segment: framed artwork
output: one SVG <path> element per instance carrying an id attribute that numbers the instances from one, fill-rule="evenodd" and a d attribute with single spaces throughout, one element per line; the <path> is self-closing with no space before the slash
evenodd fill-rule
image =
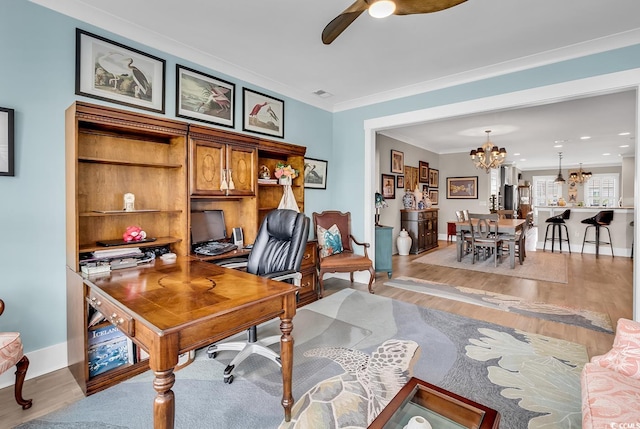
<path id="1" fill-rule="evenodd" d="M 328 161 L 310 158 L 304 158 L 304 188 L 322 189 L 326 189 L 327 177 L 327 169 Z"/>
<path id="2" fill-rule="evenodd" d="M 381 183 L 382 194 L 385 199 L 395 199 L 395 176 L 387 174 L 382 174 Z"/>
<path id="3" fill-rule="evenodd" d="M 0 107 L 0 176 L 14 176 L 14 110 L 12 109 Z"/>
<path id="4" fill-rule="evenodd" d="M 428 192 L 428 185 L 423 185 L 422 187 L 422 191 L 423 193 Z"/>
<path id="5" fill-rule="evenodd" d="M 400 151 L 395 150 L 391 149 L 391 173 L 397 173 L 404 174 L 404 153 Z"/>
<path id="6" fill-rule="evenodd" d="M 429 170 L 429 177 L 428 184 L 430 188 L 438 188 L 439 180 L 439 170 L 431 168 Z"/>
<path id="7" fill-rule="evenodd" d="M 419 182 L 418 177 L 418 167 L 405 166 L 405 188 L 413 191 L 417 187 Z"/>
<path id="8" fill-rule="evenodd" d="M 243 130 L 263 134 L 284 138 L 284 101 L 243 87 Z"/>
<path id="9" fill-rule="evenodd" d="M 432 205 L 438 205 L 439 191 L 437 190 L 429 190 L 429 198 L 431 201 Z"/>
<path id="10" fill-rule="evenodd" d="M 180 65 L 176 65 L 176 116 L 233 128 L 234 124 L 235 100 L 235 84 L 226 81 L 194 70 Z"/>
<path id="11" fill-rule="evenodd" d="M 423 161 L 419 161 L 419 182 L 424 183 L 428 183 L 429 181 L 429 165 L 428 163 Z"/>
<path id="12" fill-rule="evenodd" d="M 138 108 L 161 113 L 165 112 L 165 60 L 159 58 L 96 35 L 76 28 L 76 94 Z"/>
<path id="13" fill-rule="evenodd" d="M 478 182 L 478 176 L 470 176 L 466 177 L 447 177 L 447 199 L 478 199 L 478 190 L 477 186 Z"/>
<path id="14" fill-rule="evenodd" d="M 405 186 L 405 184 L 404 175 L 398 175 L 396 178 L 396 187 L 400 189 L 404 188 Z"/>

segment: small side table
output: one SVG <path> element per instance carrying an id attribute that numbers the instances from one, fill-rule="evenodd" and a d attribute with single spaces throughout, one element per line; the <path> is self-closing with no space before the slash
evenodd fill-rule
<path id="1" fill-rule="evenodd" d="M 456 223 L 454 222 L 447 222 L 447 242 L 451 241 L 452 243 L 453 239 L 450 237 L 454 237 L 457 235 L 456 228 Z"/>
<path id="2" fill-rule="evenodd" d="M 375 272 L 382 272 L 386 271 L 388 275 L 388 279 L 392 277 L 392 235 L 393 227 L 377 225 L 375 228 Z"/>

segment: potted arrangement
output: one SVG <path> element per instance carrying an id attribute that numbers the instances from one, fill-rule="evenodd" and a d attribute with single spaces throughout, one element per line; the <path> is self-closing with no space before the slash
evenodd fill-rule
<path id="1" fill-rule="evenodd" d="M 297 177 L 299 173 L 298 170 L 294 169 L 290 164 L 286 164 L 282 162 L 278 162 L 274 173 L 276 178 L 278 178 L 281 185 L 291 185 L 293 179 Z"/>

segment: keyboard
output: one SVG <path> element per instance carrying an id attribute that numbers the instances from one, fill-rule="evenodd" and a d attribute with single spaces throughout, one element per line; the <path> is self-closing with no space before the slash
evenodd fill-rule
<path id="1" fill-rule="evenodd" d="M 231 243 L 225 242 L 216 242 L 214 241 L 201 244 L 194 248 L 194 252 L 199 255 L 208 256 L 214 256 L 226 253 L 231 251 L 237 249 L 237 245 Z"/>

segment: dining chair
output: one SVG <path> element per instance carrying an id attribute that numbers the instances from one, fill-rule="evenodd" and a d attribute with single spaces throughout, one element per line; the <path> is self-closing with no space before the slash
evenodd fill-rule
<path id="1" fill-rule="evenodd" d="M 501 209 L 503 210 L 497 210 L 497 214 L 498 214 L 500 219 L 515 219 L 516 217 L 516 210 L 507 210 Z"/>
<path id="2" fill-rule="evenodd" d="M 463 230 L 457 237 L 456 239 L 464 241 L 462 250 L 464 255 L 469 254 L 472 248 L 471 243 L 471 239 L 469 231 Z M 468 210 L 456 210 L 455 213 L 457 222 L 468 222 Z"/>
<path id="3" fill-rule="evenodd" d="M 492 254 L 494 255 L 494 266 L 497 266 L 498 253 L 502 257 L 502 253 L 503 239 L 499 233 L 498 224 L 499 216 L 497 213 L 487 214 L 469 213 L 469 227 L 473 253 L 471 262 L 475 264 L 476 259 L 480 257 L 480 252 L 486 253 L 487 257 Z"/>

